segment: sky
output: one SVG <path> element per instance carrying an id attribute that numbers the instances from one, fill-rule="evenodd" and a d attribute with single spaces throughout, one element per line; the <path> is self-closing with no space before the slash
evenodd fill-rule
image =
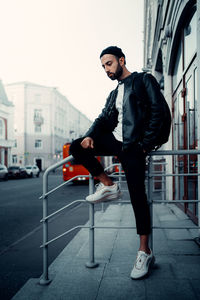
<path id="1" fill-rule="evenodd" d="M 111 45 L 121 47 L 126 56 L 128 71 L 141 71 L 143 66 L 143 0 L 0 0 L 0 78 L 4 85 L 15 82 L 26 81 L 47 86 L 55 87 L 77 108 L 91 120 L 95 119 L 101 111 L 111 90 L 116 87 L 117 82 L 109 79 L 102 68 L 99 57 L 102 50 Z"/>

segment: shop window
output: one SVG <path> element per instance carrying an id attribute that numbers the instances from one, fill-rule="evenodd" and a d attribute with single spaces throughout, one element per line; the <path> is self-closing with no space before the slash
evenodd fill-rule
<path id="1" fill-rule="evenodd" d="M 186 82 L 186 105 L 187 117 L 188 139 L 187 138 L 188 142 L 187 147 L 189 149 L 194 149 L 195 147 L 195 143 L 197 140 L 197 129 L 196 127 L 197 125 L 195 121 L 197 117 L 197 113 L 195 105 L 194 96 L 194 79 L 191 75 Z"/>
<path id="2" fill-rule="evenodd" d="M 179 92 L 174 102 L 174 149 L 179 150 L 183 149 L 184 147 L 184 124 L 183 120 L 184 108 L 183 98 L 181 96 L 181 92 Z"/>

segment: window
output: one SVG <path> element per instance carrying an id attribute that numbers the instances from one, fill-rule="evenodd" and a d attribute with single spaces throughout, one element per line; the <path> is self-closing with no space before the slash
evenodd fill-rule
<path id="1" fill-rule="evenodd" d="M 35 141 L 35 148 L 42 148 L 42 140 L 38 140 L 40 139 L 36 140 Z"/>
<path id="2" fill-rule="evenodd" d="M 35 127 L 35 132 L 37 133 L 41 133 L 42 129 L 41 131 L 41 124 L 36 124 Z"/>
<path id="3" fill-rule="evenodd" d="M 42 115 L 42 110 L 40 109 L 34 109 L 34 117 L 41 117 Z"/>
<path id="4" fill-rule="evenodd" d="M 5 139 L 5 121 L 4 120 L 0 118 L 0 137 L 1 139 Z"/>
<path id="5" fill-rule="evenodd" d="M 17 164 L 17 155 L 12 155 L 12 162 L 13 164 Z"/>
<path id="6" fill-rule="evenodd" d="M 14 146 L 16 149 L 17 145 L 17 140 L 15 138 L 14 142 Z"/>
<path id="7" fill-rule="evenodd" d="M 35 125 L 39 125 L 43 124 L 44 120 L 42 114 L 42 110 L 40 109 L 34 109 L 34 121 Z"/>
<path id="8" fill-rule="evenodd" d="M 186 68 L 190 62 L 195 53 L 197 46 L 197 20 L 196 20 L 197 18 L 196 13 L 195 13 L 192 18 L 186 25 L 184 29 L 184 68 Z"/>

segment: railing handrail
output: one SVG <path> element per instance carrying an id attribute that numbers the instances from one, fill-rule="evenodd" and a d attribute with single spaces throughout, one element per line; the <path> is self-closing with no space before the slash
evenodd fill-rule
<path id="1" fill-rule="evenodd" d="M 85 175 L 77 175 L 62 183 L 56 187 L 39 197 L 39 199 L 43 199 L 42 198 L 49 195 L 65 185 L 71 182 L 77 178 L 84 177 L 89 177 L 89 175 L 87 174 Z"/>
<path id="2" fill-rule="evenodd" d="M 148 156 L 162 156 L 169 155 L 196 155 L 194 154 L 198 155 L 200 154 L 200 150 L 197 150 L 189 149 L 187 150 L 161 150 L 153 151 L 148 154 Z M 72 160 L 73 160 L 73 156 L 71 155 L 66 158 L 48 167 L 45 171 L 43 176 L 47 175 L 50 172 L 56 169 L 66 163 Z M 118 164 L 112 164 L 112 166 L 116 165 Z M 110 165 L 109 167 L 111 167 Z"/>
<path id="3" fill-rule="evenodd" d="M 56 169 L 66 163 L 72 160 L 73 160 L 73 156 L 71 155 L 62 160 L 48 167 L 45 171 L 43 175 L 44 176 L 48 174 L 50 172 Z"/>
<path id="4" fill-rule="evenodd" d="M 197 150 L 189 149 L 187 150 L 161 150 L 153 151 L 149 153 L 149 156 L 156 156 L 175 155 L 195 155 L 200 155 L 200 150 Z M 43 175 L 43 188 L 46 183 L 46 179 L 49 173 L 54 170 L 66 163 L 71 161 L 73 160 L 73 156 L 71 155 L 66 158 L 48 167 L 45 171 Z M 57 187 L 53 189 L 47 193 L 44 193 L 44 188 L 43 191 L 43 195 L 39 198 L 41 199 L 45 197 L 58 189 L 78 177 L 79 175 L 75 176 L 77 177 L 72 178 L 68 181 L 63 183 Z M 107 170 L 112 167 L 119 165 L 119 163 L 114 163 L 105 168 L 105 170 Z M 88 176 L 89 178 L 89 175 L 83 175 L 82 176 L 86 177 Z M 198 177 L 198 174 L 193 174 L 194 176 L 197 175 Z M 189 175 L 187 176 L 191 176 L 193 175 Z"/>
<path id="5" fill-rule="evenodd" d="M 43 175 L 43 196 L 42 194 L 43 202 L 43 216 L 42 220 L 43 224 L 43 246 L 42 244 L 43 250 L 43 276 L 40 281 L 40 285 L 47 285 L 51 281 L 48 277 L 48 244 L 53 241 L 68 233 L 66 232 L 48 242 L 48 219 L 56 214 L 58 212 L 55 212 L 49 216 L 47 215 L 48 207 L 48 203 L 47 198 L 49 194 L 58 189 L 70 181 L 64 183 L 53 189 L 52 191 L 48 192 L 48 174 L 52 171 L 56 169 L 66 163 L 71 161 L 73 158 L 72 154 L 66 158 L 58 162 L 47 168 Z M 164 150 L 152 151 L 149 155 L 149 165 L 150 167 L 148 173 L 148 177 L 149 181 L 148 186 L 150 187 L 149 189 L 150 191 L 152 187 L 150 183 L 152 175 L 156 176 L 156 174 L 152 174 L 151 167 L 151 163 L 153 163 L 152 156 L 181 155 L 200 155 L 200 150 L 187 149 L 189 150 Z M 96 228 L 94 225 L 94 204 L 90 203 L 90 222 L 89 226 L 80 225 L 75 228 L 83 228 L 81 227 L 89 228 L 90 232 L 91 240 L 92 238 L 94 244 L 94 228 Z M 89 267 L 93 267 L 97 265 L 94 260 L 94 245 L 89 249 L 91 259 L 87 265 Z M 90 194 L 93 188 L 91 186 L 91 179 L 89 184 L 90 190 Z M 105 169 L 107 169 L 118 164 L 112 164 L 112 165 Z M 194 172 L 193 176 L 197 176 L 200 175 L 199 173 L 195 174 Z M 150 203 L 153 203 L 151 197 L 149 197 Z M 192 200 L 193 203 L 200 201 L 198 200 Z M 71 204 L 59 210 L 60 211 L 71 205 Z M 75 229 L 71 228 L 68 232 L 70 232 Z M 178 200 L 174 202 L 180 203 L 181 201 Z M 157 201 L 157 203 L 163 202 L 162 199 L 161 201 Z M 181 202 L 186 203 L 186 199 Z M 151 228 L 160 228 L 155 226 Z M 163 173 L 159 175 L 164 176 Z M 103 228 L 102 226 L 97 228 Z"/>
<path id="6" fill-rule="evenodd" d="M 184 149 L 186 150 L 161 150 L 153 151 L 148 154 L 150 156 L 155 156 L 159 155 L 157 156 L 174 155 L 196 155 L 194 154 L 198 155 L 200 154 L 200 150 L 188 149 Z"/>
<path id="7" fill-rule="evenodd" d="M 103 170 L 106 171 L 113 167 L 118 166 L 121 164 L 119 163 L 112 163 L 112 164 L 108 166 Z"/>
<path id="8" fill-rule="evenodd" d="M 77 199 L 79 200 L 74 200 L 74 201 L 68 204 L 56 211 L 51 214 L 40 220 L 41 223 L 45 221 L 46 220 L 47 220 L 51 218 L 62 211 L 68 208 L 76 203 L 85 203 L 86 201 L 82 199 Z"/>

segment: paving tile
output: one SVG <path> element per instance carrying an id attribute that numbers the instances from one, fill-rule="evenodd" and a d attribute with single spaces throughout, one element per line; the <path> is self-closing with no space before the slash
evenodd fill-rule
<path id="1" fill-rule="evenodd" d="M 60 299 L 80 299 L 80 294 L 82 299 L 95 299 L 98 292 L 103 273 L 106 264 L 100 264 L 98 268 L 90 269 L 86 268 L 82 263 L 77 262 L 68 266 L 65 270 L 58 274 L 54 280 L 49 287 L 44 299 L 58 299 L 55 297 L 59 295 Z M 39 298 L 42 300 L 44 298 Z"/>
<path id="2" fill-rule="evenodd" d="M 200 288 L 199 279 L 192 279 L 194 280 L 190 280 L 190 282 L 196 296 L 195 300 L 196 299 L 199 300 L 200 298 Z"/>
<path id="3" fill-rule="evenodd" d="M 192 237 L 190 232 L 186 229 L 170 229 L 166 231 L 167 238 L 170 240 L 176 240 L 191 239 L 192 241 Z"/>
<path id="4" fill-rule="evenodd" d="M 176 278 L 185 279 L 199 279 L 200 275 L 200 256 L 188 256 L 185 255 L 181 256 L 174 256 L 174 262 L 172 265 L 173 271 L 176 277 Z"/>
<path id="5" fill-rule="evenodd" d="M 193 290 L 189 281 L 187 280 L 175 280 L 174 278 L 168 279 L 154 279 L 153 276 L 148 278 L 148 280 L 145 280 L 146 294 L 146 299 L 149 300 L 167 300 L 171 299 L 178 300 L 186 300 L 195 299 L 195 294 Z"/>
<path id="6" fill-rule="evenodd" d="M 130 278 L 130 274 L 133 267 L 134 261 L 134 255 L 132 259 L 132 260 L 129 261 L 127 260 L 115 262 L 112 262 L 106 265 L 104 273 L 104 278 L 111 277 L 109 278 L 118 277 L 124 277 L 128 279 Z"/>
<path id="7" fill-rule="evenodd" d="M 130 278 L 118 277 L 116 277 L 108 278 L 107 277 L 102 280 L 100 288 L 96 300 L 107 300 L 105 299 L 114 300 L 131 300 L 135 299 L 140 300 L 145 300 L 145 289 L 144 282 L 142 281 L 135 281 Z"/>
<path id="8" fill-rule="evenodd" d="M 171 254 L 180 255 L 199 255 L 200 253 L 200 249 L 197 244 L 193 241 L 189 240 L 182 240 L 178 241 L 172 240 L 167 240 L 167 244 L 169 249 L 169 253 Z"/>

